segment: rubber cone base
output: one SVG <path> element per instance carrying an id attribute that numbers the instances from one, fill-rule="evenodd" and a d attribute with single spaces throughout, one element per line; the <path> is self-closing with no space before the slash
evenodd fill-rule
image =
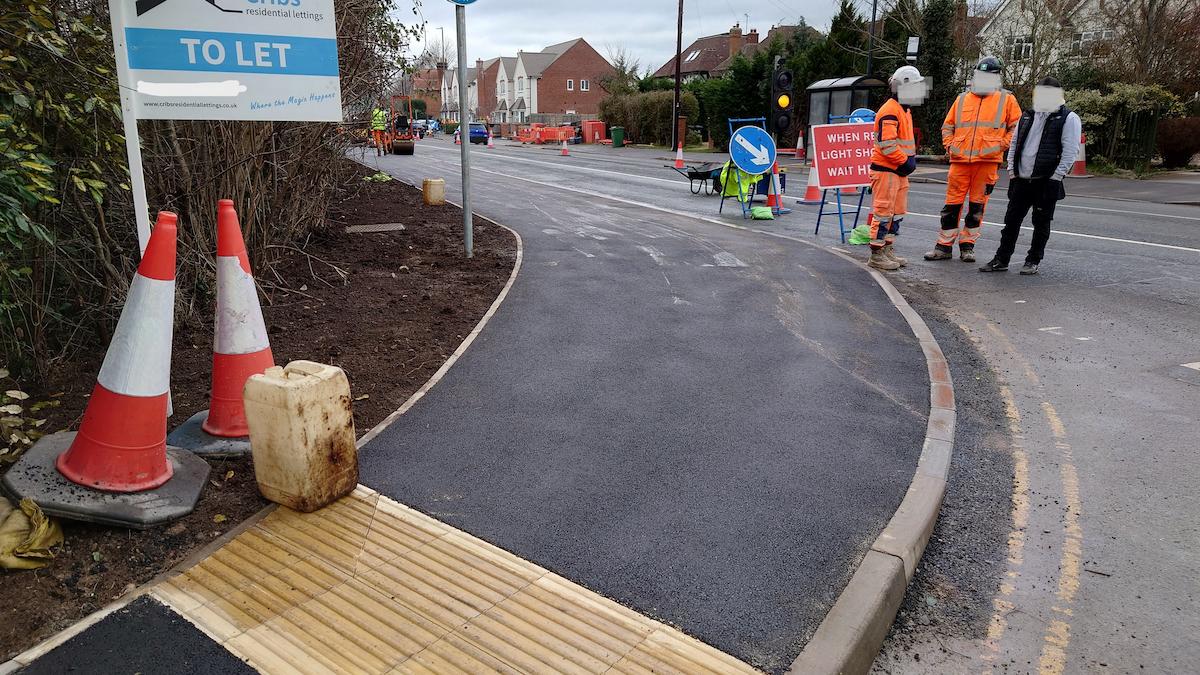
<path id="1" fill-rule="evenodd" d="M 181 518 L 194 510 L 210 471 L 208 463 L 192 453 L 168 446 L 166 452 L 173 471 L 173 477 L 161 487 L 136 493 L 116 493 L 93 490 L 70 482 L 54 467 L 58 456 L 70 446 L 76 432 L 64 432 L 43 437 L 11 467 L 0 484 L 4 492 L 17 500 L 31 497 L 49 516 L 140 529 L 145 529 Z"/>
<path id="2" fill-rule="evenodd" d="M 167 444 L 183 449 L 204 457 L 233 457 L 249 455 L 251 450 L 248 436 L 236 437 L 223 437 L 210 434 L 203 429 L 203 425 L 208 418 L 209 411 L 205 410 L 195 414 L 167 435 Z"/>

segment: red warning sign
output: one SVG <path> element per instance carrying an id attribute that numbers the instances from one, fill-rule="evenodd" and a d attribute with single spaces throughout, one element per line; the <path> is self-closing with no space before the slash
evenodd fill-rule
<path id="1" fill-rule="evenodd" d="M 812 127 L 813 139 L 813 158 L 817 179 L 817 186 L 822 189 L 869 186 L 869 168 L 874 139 L 874 123 L 858 123 L 816 125 Z"/>

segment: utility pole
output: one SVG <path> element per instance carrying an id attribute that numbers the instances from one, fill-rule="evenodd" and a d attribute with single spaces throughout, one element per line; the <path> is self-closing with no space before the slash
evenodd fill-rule
<path id="1" fill-rule="evenodd" d="M 877 11 L 877 0 L 872 0 L 871 20 L 869 26 L 867 52 L 867 62 L 865 75 L 872 75 L 873 59 L 873 45 Z"/>
<path id="2" fill-rule="evenodd" d="M 672 149 L 678 147 L 679 142 L 678 133 L 681 99 L 681 72 L 683 13 L 683 0 L 679 0 L 678 5 L 677 36 L 677 51 L 675 59 L 675 74 L 673 108 L 672 139 Z"/>

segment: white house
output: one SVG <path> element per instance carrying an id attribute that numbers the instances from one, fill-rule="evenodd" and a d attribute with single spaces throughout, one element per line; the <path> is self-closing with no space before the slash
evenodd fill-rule
<path id="1" fill-rule="evenodd" d="M 496 87 L 496 94 L 497 102 L 492 122 L 504 123 L 515 122 L 516 118 L 509 115 L 515 99 L 515 88 L 517 57 L 500 57 L 500 64 L 497 76 Z"/>
<path id="2" fill-rule="evenodd" d="M 1003 0 L 980 30 L 979 43 L 984 54 L 998 56 L 1005 65 L 1005 81 L 1015 84 L 1028 84 L 1045 75 L 1052 75 L 1055 68 L 1072 59 L 1083 59 L 1109 46 L 1116 36 L 1114 28 L 1107 22 L 1105 0 Z M 1108 11 L 1116 9 L 1110 1 Z"/>

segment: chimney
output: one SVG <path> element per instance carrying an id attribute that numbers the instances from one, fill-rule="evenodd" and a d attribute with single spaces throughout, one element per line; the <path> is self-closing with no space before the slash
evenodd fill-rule
<path id="1" fill-rule="evenodd" d="M 751 29 L 747 35 L 745 40 L 746 44 L 758 44 L 759 40 L 759 35 L 757 29 Z"/>
<path id="2" fill-rule="evenodd" d="M 729 45 L 729 51 L 728 56 L 731 57 L 740 52 L 743 38 L 741 29 L 739 24 L 735 24 L 729 31 L 729 37 L 728 41 Z"/>

